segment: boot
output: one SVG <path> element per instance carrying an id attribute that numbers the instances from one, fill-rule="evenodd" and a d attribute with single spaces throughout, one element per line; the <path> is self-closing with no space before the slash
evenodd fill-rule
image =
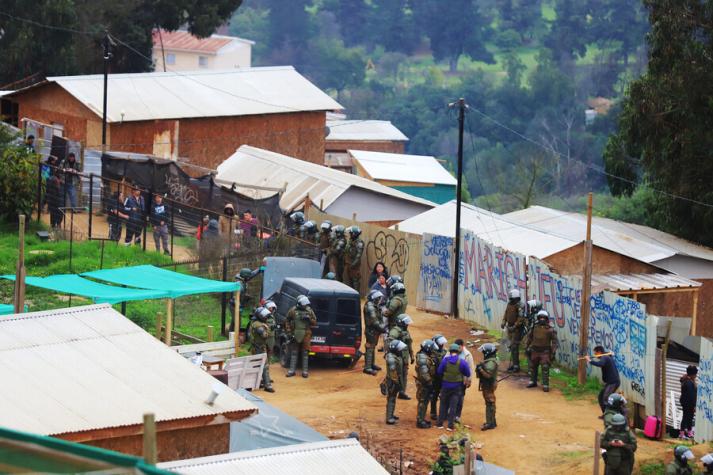
<path id="1" fill-rule="evenodd" d="M 531 366 L 530 371 L 530 382 L 527 386 L 527 388 L 537 387 L 538 371 L 538 367 L 534 366 L 535 367 Z"/>
<path id="2" fill-rule="evenodd" d="M 543 365 L 542 370 L 542 381 L 543 391 L 545 392 L 549 392 L 549 365 Z"/>
<path id="3" fill-rule="evenodd" d="M 302 355 L 302 377 L 304 378 L 308 378 L 309 374 L 308 365 L 309 352 L 307 350 L 303 350 Z"/>
<path id="4" fill-rule="evenodd" d="M 398 397 L 398 399 L 406 400 L 410 400 L 412 398 L 406 394 L 406 393 L 402 391 L 403 392 L 399 392 Z"/>
<path id="5" fill-rule="evenodd" d="M 423 420 L 418 422 L 417 421 L 416 427 L 420 429 L 427 429 L 432 427 L 432 426 L 431 422 Z"/>
<path id="6" fill-rule="evenodd" d="M 376 373 L 373 368 L 374 352 L 374 348 L 367 348 L 365 355 L 365 360 L 363 372 L 370 375 L 375 375 Z"/>
<path id="7" fill-rule="evenodd" d="M 511 358 L 512 372 L 518 372 L 520 371 L 519 360 L 519 347 L 516 346 L 511 352 Z"/>
<path id="8" fill-rule="evenodd" d="M 377 372 L 382 370 L 383 369 L 379 366 L 373 363 L 373 359 L 375 358 L 372 358 L 372 362 L 371 369 Z M 373 353 L 373 348 L 372 351 Z"/>
<path id="9" fill-rule="evenodd" d="M 289 370 L 286 375 L 286 377 L 291 377 L 295 376 L 297 364 L 297 361 L 298 355 L 296 350 L 292 350 L 290 353 L 290 357 Z"/>
<path id="10" fill-rule="evenodd" d="M 395 402 L 391 397 L 387 400 L 386 413 L 386 423 L 390 425 L 391 425 L 395 424 L 397 420 L 394 416 L 395 406 Z"/>
<path id="11" fill-rule="evenodd" d="M 268 362 L 266 362 L 263 369 L 263 375 L 262 380 L 264 387 L 265 392 L 274 393 L 275 391 L 272 386 L 269 371 L 269 366 Z"/>
<path id="12" fill-rule="evenodd" d="M 481 426 L 482 431 L 492 430 L 492 429 L 496 428 L 495 417 L 495 408 L 493 403 L 486 403 L 486 423 Z"/>

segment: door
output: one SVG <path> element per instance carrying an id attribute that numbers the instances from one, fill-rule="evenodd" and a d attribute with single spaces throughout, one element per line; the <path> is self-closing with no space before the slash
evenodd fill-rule
<path id="1" fill-rule="evenodd" d="M 317 327 L 312 329 L 312 337 L 311 344 L 320 346 L 328 344 L 328 336 L 330 329 L 330 300 L 327 298 L 309 296 L 312 308 L 317 318 Z"/>
<path id="2" fill-rule="evenodd" d="M 329 345 L 333 346 L 354 348 L 361 333 L 361 324 L 360 303 L 358 298 L 350 297 L 342 297 L 336 299 L 333 323 L 329 339 Z"/>

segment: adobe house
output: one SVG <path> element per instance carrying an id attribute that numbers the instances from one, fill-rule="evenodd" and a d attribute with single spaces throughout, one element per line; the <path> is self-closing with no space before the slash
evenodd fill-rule
<path id="1" fill-rule="evenodd" d="M 149 154 L 163 158 L 187 158 L 192 164 L 213 169 L 243 144 L 266 148 L 314 163 L 324 164 L 325 112 L 343 108 L 291 67 L 266 67 L 221 70 L 217 71 L 161 72 L 109 75 L 107 101 L 107 149 Z M 62 130 L 65 138 L 82 142 L 86 148 L 100 148 L 102 143 L 103 75 L 83 76 L 54 77 L 2 97 L 17 105 L 17 117 L 6 119 L 21 122 L 25 118 L 52 125 Z"/>
<path id="2" fill-rule="evenodd" d="M 4 357 L 0 366 L 0 377 L 6 390 L 0 396 L 0 420 L 4 427 L 98 447 L 137 456 L 142 456 L 143 414 L 154 413 L 156 422 L 158 460 L 162 461 L 221 454 L 229 451 L 230 422 L 244 419 L 257 411 L 256 407 L 136 325 L 107 304 L 101 304 L 5 316 L 0 321 L 0 349 Z M 206 402 L 215 388 L 221 392 L 212 405 Z"/>

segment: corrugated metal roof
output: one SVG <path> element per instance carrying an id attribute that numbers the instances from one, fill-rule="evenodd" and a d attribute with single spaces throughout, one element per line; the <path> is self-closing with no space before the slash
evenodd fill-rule
<path id="1" fill-rule="evenodd" d="M 210 54 L 215 54 L 222 48 L 235 41 L 243 43 L 254 44 L 254 42 L 240 38 L 220 35 L 212 35 L 206 38 L 199 38 L 186 31 L 175 31 L 171 32 L 162 29 L 160 36 L 158 30 L 154 30 L 153 35 L 153 47 L 159 49 L 163 46 L 163 50 L 176 51 L 183 51 L 198 52 Z"/>
<path id="2" fill-rule="evenodd" d="M 461 211 L 461 227 L 471 231 L 479 237 L 505 249 L 541 259 L 576 245 L 582 242 L 564 238 L 514 223 L 495 213 L 467 204 L 462 204 Z M 399 225 L 399 230 L 416 234 L 428 233 L 453 237 L 455 233 L 456 200 L 453 200 L 435 208 L 403 221 Z"/>
<path id="3" fill-rule="evenodd" d="M 11 94 L 16 91 L 12 90 L 0 90 L 0 97 L 4 96 L 5 95 Z"/>
<path id="4" fill-rule="evenodd" d="M 330 120 L 328 115 L 326 126 L 329 128 L 329 134 L 326 138 L 326 142 L 333 141 L 391 141 L 404 142 L 409 140 L 407 136 L 403 133 L 389 121 L 377 120 Z"/>
<path id="5" fill-rule="evenodd" d="M 701 283 L 673 274 L 663 274 L 657 273 L 655 274 L 597 274 L 592 276 L 592 293 L 597 293 L 603 290 L 607 290 L 615 292 L 642 291 L 673 289 L 696 288 L 701 287 Z"/>
<path id="6" fill-rule="evenodd" d="M 347 150 L 352 159 L 358 163 L 373 180 L 390 180 L 402 182 L 431 184 L 456 185 L 457 181 L 433 156 L 428 156 L 401 154 L 356 150 Z"/>
<path id="7" fill-rule="evenodd" d="M 143 413 L 155 412 L 157 422 L 230 413 L 252 413 L 256 407 L 226 387 L 213 406 L 204 404 L 216 380 L 150 335 L 108 305 L 87 306 L 15 315 L 0 319 L 0 378 L 4 389 L 0 394 L 0 421 L 5 427 L 47 435 L 52 435 L 139 424 L 143 422 Z"/>
<path id="8" fill-rule="evenodd" d="M 107 118 L 109 122 L 208 117 L 222 117 L 341 109 L 343 107 L 301 75 L 293 67 L 266 67 L 182 72 L 159 72 L 109 75 Z M 103 75 L 98 75 L 49 77 L 46 81 L 15 92 L 19 96 L 48 82 L 58 84 L 101 118 L 103 95 Z"/>
<path id="9" fill-rule="evenodd" d="M 650 264 L 677 254 L 693 256 L 702 259 L 713 261 L 713 250 L 684 240 L 663 232 L 647 227 L 599 217 L 593 217 L 592 224 L 592 238 L 595 245 L 633 258 Z M 502 215 L 508 220 L 549 232 L 572 239 L 583 240 L 586 232 L 586 216 L 578 213 L 560 211 L 540 206 L 533 206 L 526 209 Z"/>
<path id="10" fill-rule="evenodd" d="M 263 186 L 280 187 L 286 184 L 286 189 L 281 198 L 280 205 L 282 209 L 289 210 L 299 207 L 308 194 L 313 203 L 323 202 L 325 208 L 332 204 L 339 196 L 352 187 L 361 188 L 400 199 L 428 206 L 436 206 L 431 202 L 405 193 L 361 177 L 259 148 L 243 145 L 230 157 L 218 166 L 215 181 L 226 186 L 232 186 L 233 182 L 253 186 Z M 238 187 L 239 192 L 258 199 L 272 196 L 274 192 L 248 188 Z"/>
<path id="11" fill-rule="evenodd" d="M 160 468 L 185 475 L 247 475 L 264 474 L 299 475 L 307 474 L 314 475 L 384 475 L 389 474 L 361 445 L 356 439 L 342 439 L 239 452 L 221 455 L 157 464 Z"/>

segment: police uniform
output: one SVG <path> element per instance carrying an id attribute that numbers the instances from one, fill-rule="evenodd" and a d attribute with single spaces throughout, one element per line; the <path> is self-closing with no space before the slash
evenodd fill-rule
<path id="1" fill-rule="evenodd" d="M 486 422 L 483 427 L 488 426 L 492 428 L 496 427 L 496 398 L 495 393 L 497 386 L 498 365 L 495 353 L 487 358 L 480 364 L 476 367 L 477 376 L 479 379 L 479 389 L 482 393 L 485 402 L 486 416 Z"/>
<path id="2" fill-rule="evenodd" d="M 396 325 L 397 318 L 406 311 L 408 305 L 408 301 L 406 296 L 404 292 L 404 294 L 398 294 L 391 297 L 385 310 L 384 313 L 388 320 L 388 328 L 391 329 Z"/>
<path id="3" fill-rule="evenodd" d="M 438 407 L 439 397 L 441 389 L 442 377 L 436 374 L 433 383 L 433 391 L 431 395 L 430 418 L 432 420 L 437 420 L 438 414 Z M 432 353 L 431 357 L 436 368 L 447 354 L 445 347 L 444 348 L 436 350 Z"/>
<path id="4" fill-rule="evenodd" d="M 360 238 L 355 239 L 350 239 L 346 245 L 346 248 L 344 254 L 344 277 L 343 282 L 359 292 L 360 291 L 361 275 L 361 261 L 364 249 L 364 241 Z"/>
<path id="5" fill-rule="evenodd" d="M 418 403 L 417 406 L 417 425 L 427 424 L 426 413 L 433 389 L 433 383 L 436 372 L 436 365 L 432 357 L 424 351 L 419 351 L 416 355 L 416 377 L 417 391 L 416 395 Z"/>
<path id="6" fill-rule="evenodd" d="M 365 361 L 364 370 L 379 371 L 381 368 L 374 364 L 375 358 L 375 349 L 383 329 L 382 324 L 382 318 L 379 310 L 373 302 L 367 301 L 363 308 L 364 329 L 366 342 L 365 343 Z"/>
<path id="7" fill-rule="evenodd" d="M 511 300 L 507 304 L 501 325 L 501 327 L 506 329 L 508 338 L 510 343 L 509 347 L 511 359 L 509 370 L 515 371 L 519 371 L 519 350 L 522 338 L 523 330 L 527 322 L 525 315 L 525 311 L 523 303 L 519 300 L 515 302 Z"/>
<path id="8" fill-rule="evenodd" d="M 255 320 L 250 324 L 249 335 L 251 346 L 251 354 L 254 355 L 265 353 L 266 355 L 266 360 L 263 368 L 262 377 L 262 382 L 266 390 L 272 390 L 272 381 L 269 372 L 270 357 L 269 342 L 272 337 L 274 340 L 274 335 L 268 323 L 259 320 Z"/>
<path id="9" fill-rule="evenodd" d="M 297 365 L 298 352 L 301 351 L 302 359 L 302 373 L 303 377 L 308 377 L 308 361 L 312 331 L 312 327 L 316 326 L 316 316 L 310 307 L 301 308 L 294 306 L 288 311 L 285 323 L 287 332 L 290 337 L 290 366 L 288 376 L 294 375 Z"/>
<path id="10" fill-rule="evenodd" d="M 407 387 L 409 366 L 410 362 L 414 361 L 414 353 L 412 347 L 412 338 L 407 329 L 403 329 L 397 325 L 389 330 L 388 341 L 390 342 L 395 340 L 399 340 L 406 344 L 406 349 L 402 350 L 401 357 L 403 362 L 402 369 L 402 389 L 399 395 L 400 398 L 404 399 L 408 399 L 406 392 Z"/>
<path id="11" fill-rule="evenodd" d="M 336 280 L 342 281 L 344 272 L 344 253 L 346 246 L 346 241 L 344 235 L 335 235 L 331 242 L 329 256 L 329 266 L 330 272 L 334 273 Z"/>
<path id="12" fill-rule="evenodd" d="M 637 448 L 637 442 L 636 437 L 625 424 L 623 427 L 609 426 L 600 437 L 600 444 L 601 448 L 606 450 L 605 457 L 605 475 L 631 475 L 634 465 L 634 453 Z M 623 442 L 625 446 L 619 447 L 611 445 L 614 440 L 619 440 Z"/>
<path id="13" fill-rule="evenodd" d="M 386 422 L 390 424 L 396 423 L 394 415 L 397 395 L 403 390 L 403 367 L 406 364 L 401 357 L 391 352 L 386 355 L 386 362 L 387 372 L 385 382 L 387 400 L 386 413 Z"/>
<path id="14" fill-rule="evenodd" d="M 329 258 L 331 245 L 331 241 L 330 230 L 326 230 L 322 229 L 319 235 L 319 247 L 321 254 L 325 257 L 323 263 L 327 262 L 327 265 L 323 265 L 322 274 L 322 278 L 330 271 L 329 266 Z"/>
<path id="15" fill-rule="evenodd" d="M 556 352 L 557 346 L 557 337 L 554 328 L 550 325 L 549 320 L 543 322 L 540 319 L 527 337 L 527 349 L 529 356 L 530 375 L 531 381 L 529 387 L 533 387 L 537 385 L 538 373 L 538 369 L 541 364 L 542 367 L 542 383 L 544 391 L 549 391 L 549 369 Z"/>

